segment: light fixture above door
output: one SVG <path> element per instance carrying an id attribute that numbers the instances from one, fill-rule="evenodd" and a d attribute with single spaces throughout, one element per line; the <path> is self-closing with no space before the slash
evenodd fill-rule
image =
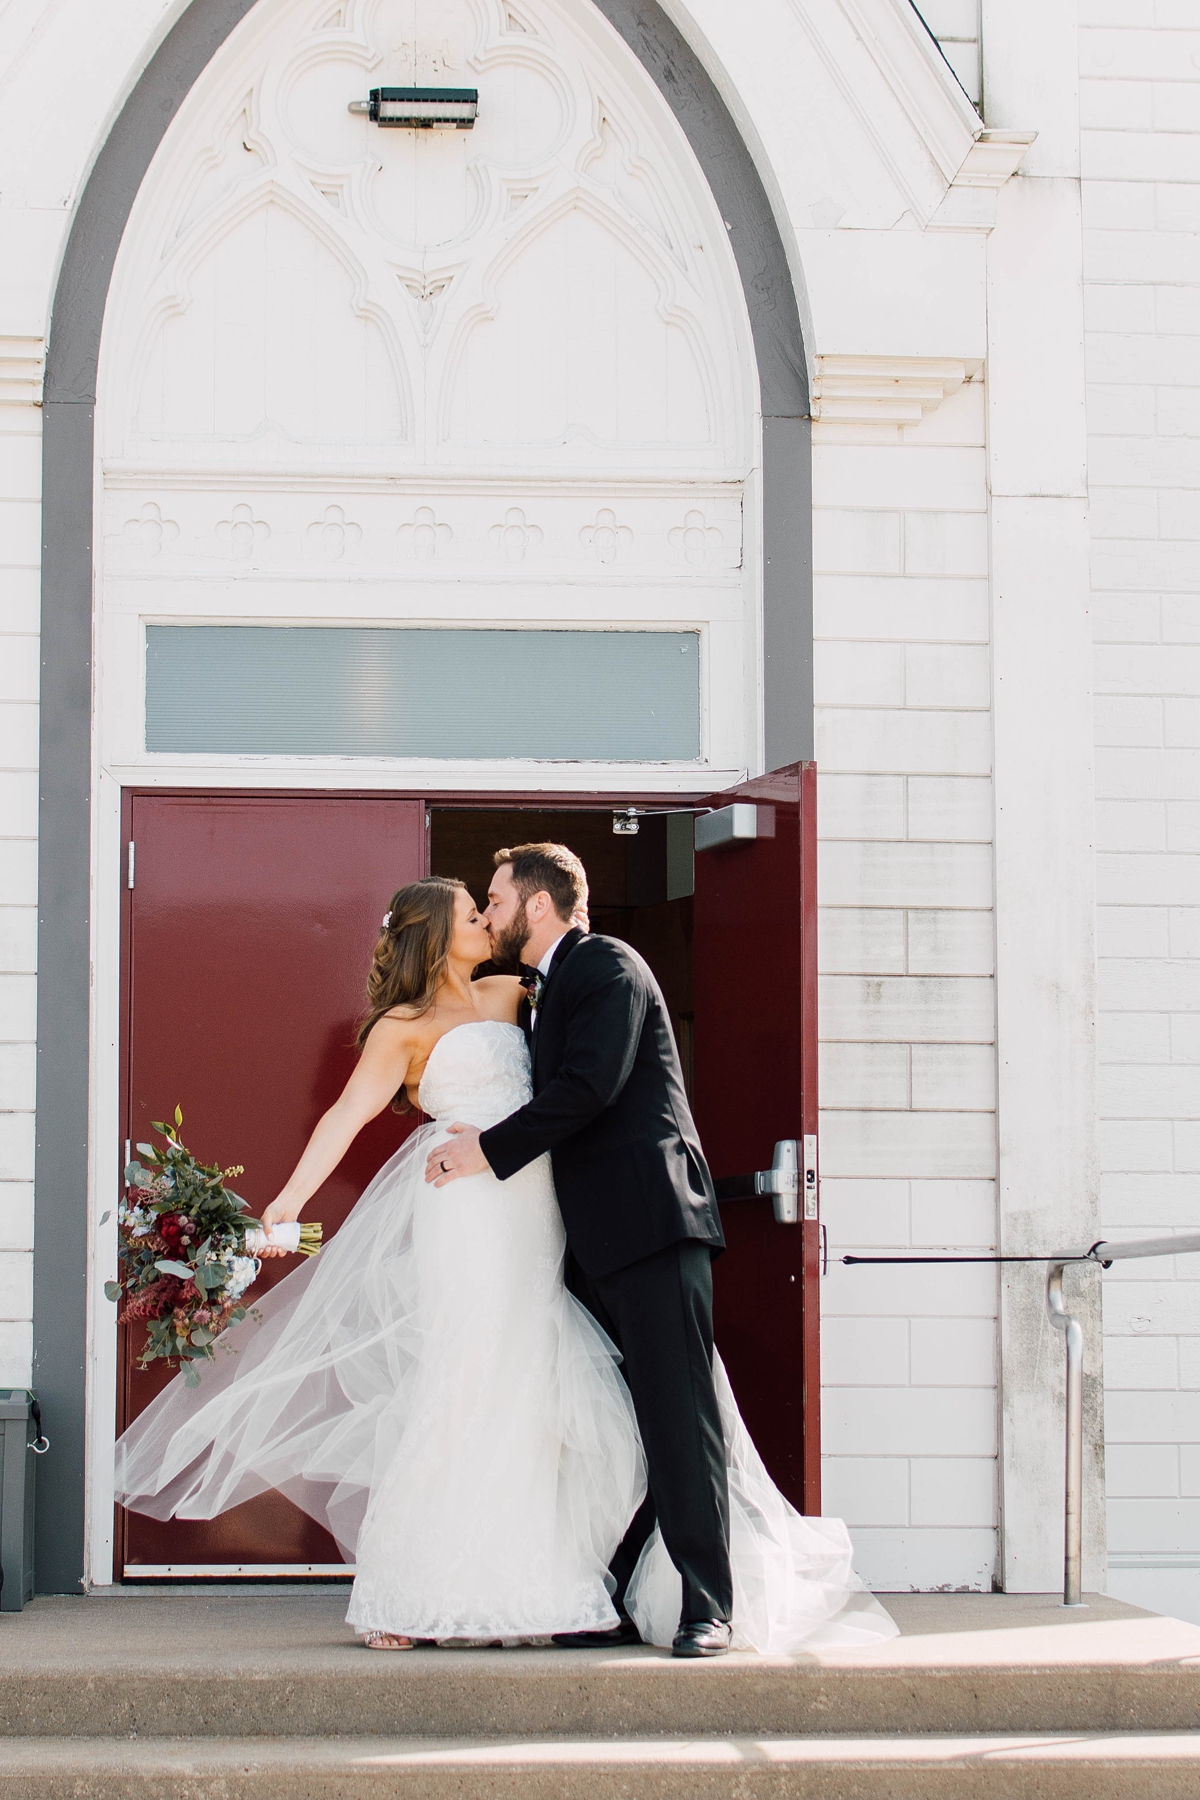
<path id="1" fill-rule="evenodd" d="M 371 88 L 368 101 L 350 101 L 348 109 L 352 114 L 363 115 L 381 126 L 415 129 L 471 129 L 478 114 L 478 89 L 418 87 L 402 88 Z"/>

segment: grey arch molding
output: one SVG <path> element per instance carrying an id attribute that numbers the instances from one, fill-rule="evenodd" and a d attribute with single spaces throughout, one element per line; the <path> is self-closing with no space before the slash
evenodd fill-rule
<path id="1" fill-rule="evenodd" d="M 79 1593 L 84 1569 L 87 1336 L 91 803 L 94 418 L 100 339 L 109 285 L 125 225 L 149 164 L 191 87 L 255 0 L 193 0 L 148 65 L 114 124 L 80 198 L 55 293 L 47 355 L 43 425 L 43 544 L 41 671 L 37 1134 L 35 1164 L 34 1377 L 53 1450 L 38 1466 L 36 1570 L 39 1593 Z M 748 308 L 758 366 L 763 422 L 765 734 L 768 769 L 812 756 L 811 494 L 809 400 L 798 309 L 780 231 L 753 161 L 724 103 L 699 60 L 653 0 L 593 0 L 654 79 L 691 144 L 728 228 Z"/>

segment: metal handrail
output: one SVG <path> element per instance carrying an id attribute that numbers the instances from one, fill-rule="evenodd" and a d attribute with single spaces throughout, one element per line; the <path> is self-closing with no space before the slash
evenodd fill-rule
<path id="1" fill-rule="evenodd" d="M 842 1256 L 841 1261 L 846 1265 L 877 1264 L 1046 1263 L 1046 1310 L 1051 1323 L 1064 1334 L 1066 1355 L 1063 1606 L 1082 1607 L 1083 1381 L 1083 1333 L 1081 1324 L 1066 1308 L 1062 1285 L 1065 1266 L 1091 1262 L 1106 1270 L 1115 1261 L 1200 1252 L 1200 1232 L 1184 1232 L 1175 1236 L 1123 1241 L 1099 1240 L 1086 1252 L 1051 1256 L 1021 1255 Z"/>

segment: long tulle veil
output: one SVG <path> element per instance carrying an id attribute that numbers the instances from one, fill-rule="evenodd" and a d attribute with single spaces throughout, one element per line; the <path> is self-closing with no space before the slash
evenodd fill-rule
<path id="1" fill-rule="evenodd" d="M 380 1171 L 324 1251 L 271 1289 L 221 1342 L 215 1364 L 203 1367 L 198 1391 L 176 1379 L 131 1426 L 117 1445 L 116 1496 L 131 1508 L 159 1518 L 208 1519 L 271 1488 L 280 1491 L 327 1528 L 351 1562 L 374 1489 L 392 1465 L 410 1412 L 425 1339 L 412 1246 L 414 1207 L 422 1185 L 426 1150 L 445 1130 L 434 1123 L 418 1129 Z M 743 1425 L 720 1358 L 715 1369 L 729 1477 L 736 1644 L 776 1655 L 895 1636 L 896 1627 L 853 1572 L 850 1538 L 841 1520 L 803 1517 L 778 1493 Z M 645 1490 L 641 1452 L 625 1389 L 612 1372 L 613 1347 L 587 1314 L 564 1335 L 553 1397 L 565 1459 L 565 1526 L 601 1572 Z M 645 1641 L 669 1645 L 680 1616 L 681 1583 L 656 1529 L 645 1548 L 629 1591 L 628 1604 Z M 565 1294 L 562 1301 L 574 1315 L 578 1303 Z"/>
<path id="2" fill-rule="evenodd" d="M 414 1201 L 428 1145 L 442 1130 L 427 1124 L 413 1133 L 370 1183 L 346 1221 L 324 1249 L 252 1303 L 252 1314 L 219 1341 L 215 1363 L 201 1366 L 199 1391 L 174 1380 L 127 1430 L 117 1445 L 116 1497 L 130 1508 L 160 1518 L 207 1519 L 272 1488 L 280 1491 L 329 1530 L 350 1561 L 374 1481 L 393 1455 L 422 1346 L 415 1264 L 411 1251 Z"/>

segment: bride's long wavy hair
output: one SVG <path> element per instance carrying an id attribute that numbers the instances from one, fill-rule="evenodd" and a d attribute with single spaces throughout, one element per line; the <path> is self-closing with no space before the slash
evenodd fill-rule
<path id="1" fill-rule="evenodd" d="M 386 921 L 376 945 L 367 981 L 368 1010 L 361 1023 L 356 1040 L 360 1049 L 381 1017 L 394 1008 L 403 1007 L 416 1019 L 429 1011 L 445 975 L 454 930 L 456 893 L 466 889 L 461 881 L 441 877 L 426 877 L 407 884 L 393 893 Z M 403 1087 L 392 1100 L 392 1109 L 399 1112 L 412 1110 Z"/>

